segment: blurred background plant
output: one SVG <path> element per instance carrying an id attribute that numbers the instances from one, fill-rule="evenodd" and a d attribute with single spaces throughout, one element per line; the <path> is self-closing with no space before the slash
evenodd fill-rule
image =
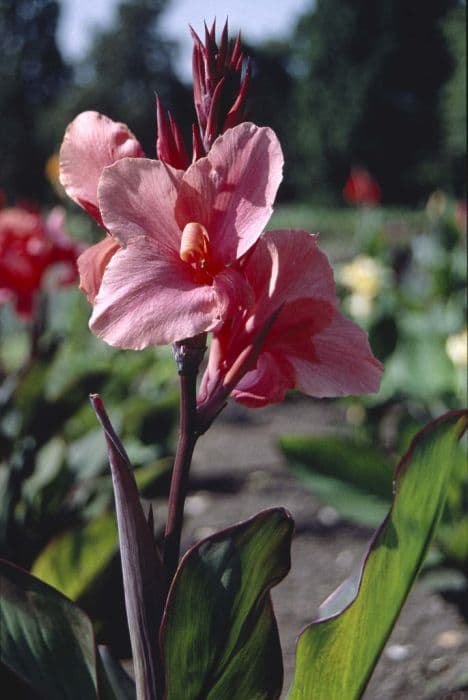
<path id="1" fill-rule="evenodd" d="M 177 412 L 177 394 L 171 373 L 172 363 L 169 353 L 155 352 L 128 355 L 111 350 L 85 331 L 87 310 L 76 287 L 78 279 L 76 259 L 84 247 L 69 237 L 64 227 L 64 212 L 56 206 L 46 218 L 23 206 L 0 209 L 0 284 L 2 339 L 0 356 L 0 555 L 34 572 L 86 606 L 93 606 L 102 625 L 106 616 L 114 627 L 120 627 L 107 594 L 104 606 L 99 600 L 102 581 L 113 571 L 118 581 L 117 541 L 110 476 L 107 472 L 107 458 L 100 432 L 89 410 L 88 393 L 102 389 L 113 403 L 118 423 L 122 420 L 122 433 L 127 434 L 138 481 L 143 494 L 148 494 L 155 485 L 164 492 L 164 482 L 170 471 L 170 439 Z M 119 595 L 114 595 L 114 605 L 121 601 Z M 120 636 L 114 632 L 111 636 L 119 642 Z"/>
<path id="2" fill-rule="evenodd" d="M 116 351 L 97 341 L 86 329 L 88 311 L 78 290 L 64 290 L 47 296 L 43 289 L 39 312 L 31 321 L 19 323 L 10 309 L 2 309 L 2 334 L 9 340 L 1 346 L 0 493 L 0 555 L 28 569 L 76 600 L 98 620 L 106 638 L 114 639 L 119 649 L 127 644 L 123 614 L 111 480 L 108 470 L 107 455 L 100 431 L 89 408 L 89 392 L 102 391 L 107 397 L 133 460 L 136 476 L 143 496 L 164 495 L 169 480 L 172 431 L 177 417 L 177 392 L 170 354 L 162 351 L 130 354 Z M 105 581 L 113 577 L 114 584 L 104 593 Z M 46 303 L 48 308 L 48 321 L 44 317 Z M 31 338 L 35 348 L 31 354 Z"/>
<path id="3" fill-rule="evenodd" d="M 345 400 L 346 421 L 335 437 L 282 437 L 280 446 L 306 483 L 347 518 L 374 523 L 391 493 L 390 468 L 420 424 L 466 401 L 465 261 L 466 257 L 466 3 L 453 0 L 434 2 L 320 0 L 304 4 L 304 13 L 289 37 L 244 48 L 251 57 L 252 81 L 248 109 L 251 120 L 275 128 L 283 145 L 287 165 L 273 226 L 321 232 L 321 245 L 336 265 L 336 275 L 346 312 L 368 330 L 374 351 L 386 366 L 384 381 L 378 396 Z M 87 398 L 90 391 L 102 393 L 132 460 L 144 495 L 163 494 L 168 474 L 177 406 L 173 361 L 167 349 L 130 353 L 113 350 L 87 332 L 88 305 L 77 289 L 56 289 L 40 277 L 27 319 L 23 317 L 2 272 L 0 280 L 0 408 L 1 555 L 30 569 L 77 601 L 94 616 L 108 638 L 120 639 L 104 630 L 119 617 L 103 613 L 102 594 L 105 576 L 118 576 L 111 492 L 104 446 Z M 94 32 L 88 53 L 76 65 L 68 65 L 57 45 L 57 30 L 60 6 L 55 0 L 3 0 L 0 6 L 0 43 L 4 48 L 0 71 L 0 181 L 6 210 L 16 205 L 37 213 L 60 204 L 66 208 L 71 249 L 97 241 L 101 235 L 91 220 L 64 198 L 57 176 L 57 152 L 68 122 L 83 109 L 95 109 L 129 125 L 150 157 L 155 153 L 155 91 L 175 117 L 188 141 L 194 116 L 190 90 L 177 73 L 177 46 L 164 35 L 160 22 L 170 0 L 124 0 L 118 4 L 113 26 Z M 439 537 L 439 551 L 445 562 L 468 574 L 468 476 L 462 466 Z M 1 233 L 2 259 L 7 234 Z"/>
<path id="4" fill-rule="evenodd" d="M 368 331 L 373 350 L 386 367 L 378 395 L 341 400 L 345 410 L 345 423 L 324 436 L 286 435 L 280 437 L 279 445 L 299 479 L 346 519 L 364 526 L 376 526 L 385 515 L 392 493 L 392 465 L 407 449 L 411 439 L 424 424 L 444 412 L 466 404 L 467 360 L 466 299 L 466 215 L 460 216 L 461 203 L 451 200 L 439 190 L 430 195 L 420 221 L 412 221 L 402 213 L 391 220 L 381 208 L 355 212 L 357 228 L 348 236 L 358 254 L 337 264 L 336 273 L 345 312 Z M 468 620 L 468 471 L 466 461 L 461 461 L 437 538 L 437 550 L 427 562 L 432 574 L 427 579 L 433 588 L 443 590 L 448 597 L 458 601 Z M 342 257 L 336 249 L 335 259 Z"/>

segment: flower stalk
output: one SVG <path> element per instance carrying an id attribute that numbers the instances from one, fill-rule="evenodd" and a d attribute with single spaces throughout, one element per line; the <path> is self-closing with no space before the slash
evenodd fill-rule
<path id="1" fill-rule="evenodd" d="M 180 399 L 179 436 L 174 465 L 170 490 L 164 543 L 163 560 L 166 577 L 167 588 L 169 587 L 178 565 L 185 499 L 187 490 L 189 472 L 194 449 L 199 435 L 197 404 L 197 378 L 199 367 L 206 350 L 206 332 L 195 337 L 175 343 L 173 347 L 174 355 L 178 369 L 180 385 Z"/>

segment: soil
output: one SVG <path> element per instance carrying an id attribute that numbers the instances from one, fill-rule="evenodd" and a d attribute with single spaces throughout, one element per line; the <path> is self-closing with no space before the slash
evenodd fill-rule
<path id="1" fill-rule="evenodd" d="M 299 633 L 316 615 L 317 607 L 348 575 L 363 555 L 373 531 L 366 528 L 354 526 L 339 519 L 335 512 L 317 499 L 296 480 L 276 447 L 277 436 L 284 433 L 321 434 L 334 429 L 340 410 L 335 403 L 300 399 L 259 410 L 248 411 L 231 404 L 197 445 L 192 469 L 191 493 L 187 501 L 184 548 L 213 532 L 250 517 L 263 509 L 275 506 L 285 506 L 292 514 L 297 525 L 293 542 L 291 572 L 273 591 L 273 600 L 283 648 L 285 671 L 285 690 L 289 687 L 293 676 L 296 640 Z M 468 698 L 468 686 L 460 688 L 461 683 L 468 684 L 468 628 L 457 608 L 419 582 L 411 592 L 364 695 L 364 700 L 460 700 Z"/>

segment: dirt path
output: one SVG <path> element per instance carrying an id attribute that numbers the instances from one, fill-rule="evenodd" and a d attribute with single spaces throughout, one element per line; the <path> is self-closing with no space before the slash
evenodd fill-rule
<path id="1" fill-rule="evenodd" d="M 246 411 L 235 405 L 230 406 L 198 444 L 193 465 L 192 494 L 188 499 L 184 547 L 210 533 L 251 516 L 265 508 L 282 505 L 291 511 L 296 523 L 290 575 L 272 592 L 284 652 L 285 688 L 289 687 L 293 674 L 296 637 L 302 628 L 314 618 L 317 607 L 351 571 L 365 550 L 372 531 L 337 521 L 335 515 L 301 486 L 290 473 L 275 445 L 277 436 L 285 432 L 306 433 L 326 432 L 336 421 L 339 409 L 332 403 L 300 399 L 258 411 Z M 412 592 L 388 643 L 365 695 L 365 700 L 461 700 L 468 697 L 468 691 L 451 692 L 458 684 L 462 674 L 468 675 L 468 630 L 456 608 L 418 584 Z"/>

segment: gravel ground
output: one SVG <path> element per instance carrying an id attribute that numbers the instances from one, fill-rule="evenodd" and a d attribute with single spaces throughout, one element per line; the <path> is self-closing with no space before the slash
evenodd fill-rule
<path id="1" fill-rule="evenodd" d="M 372 531 L 341 522 L 292 476 L 275 445 L 277 436 L 283 433 L 325 433 L 341 417 L 335 403 L 300 399 L 257 411 L 246 411 L 235 405 L 229 406 L 197 446 L 192 470 L 191 493 L 187 501 L 184 547 L 217 530 L 247 518 L 268 507 L 283 506 L 290 510 L 297 524 L 292 551 L 292 569 L 288 576 L 272 593 L 284 652 L 285 688 L 289 687 L 293 674 L 296 638 L 303 627 L 314 618 L 318 606 L 350 572 L 364 552 Z M 419 583 L 414 588 L 387 644 L 365 695 L 365 700 L 461 700 L 468 697 L 468 691 L 458 689 L 461 676 L 468 673 L 468 629 L 457 609 Z"/>

